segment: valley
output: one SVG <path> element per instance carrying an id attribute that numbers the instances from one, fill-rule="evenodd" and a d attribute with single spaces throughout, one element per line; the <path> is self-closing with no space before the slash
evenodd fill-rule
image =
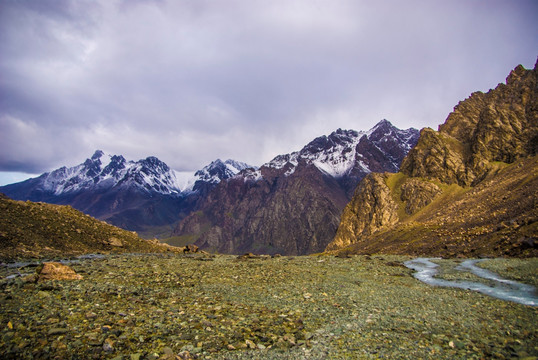
<path id="1" fill-rule="evenodd" d="M 205 359 L 389 359 L 517 358 L 529 360 L 538 358 L 538 310 L 536 299 L 538 256 L 538 141 L 538 63 L 532 71 L 517 65 L 503 83 L 487 93 L 477 92 L 458 104 L 439 129 L 399 130 L 384 119 L 368 131 L 338 130 L 310 142 L 299 151 L 280 155 L 258 168 L 231 160 L 217 160 L 189 176 L 175 172 L 154 156 L 134 162 L 98 151 L 78 167 L 56 169 L 37 178 L 0 188 L 14 198 L 0 196 L 0 290 L 0 353 L 4 359 L 73 358 L 128 360 Z M 61 268 L 61 264 L 40 264 L 47 259 L 60 260 L 69 258 L 68 280 L 46 280 L 40 272 L 46 267 Z M 140 238 L 134 230 L 166 236 L 174 246 Z M 498 295 L 502 300 L 478 292 Z M 418 256 L 438 259 L 414 259 Z"/>
<path id="2" fill-rule="evenodd" d="M 504 358 L 531 358 L 538 355 L 536 324 L 538 320 L 538 308 L 501 300 L 468 290 L 429 286 L 412 277 L 413 271 L 402 265 L 412 257 L 383 255 L 342 257 L 327 256 L 277 257 L 241 257 L 221 255 L 129 255 L 125 254 L 78 260 L 70 264 L 83 280 L 31 282 L 25 277 L 10 277 L 10 275 L 34 273 L 35 267 L 10 268 L 1 266 L 0 300 L 1 311 L 0 350 L 4 359 L 55 358 L 134 359 L 350 359 L 398 358 L 403 359 Z M 537 259 L 491 259 L 479 265 L 521 282 L 537 285 Z M 459 274 L 446 274 L 453 280 Z"/>

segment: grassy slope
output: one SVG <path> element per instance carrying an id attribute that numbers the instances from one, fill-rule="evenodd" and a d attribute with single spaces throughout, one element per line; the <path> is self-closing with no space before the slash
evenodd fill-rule
<path id="1" fill-rule="evenodd" d="M 16 201 L 3 197 L 0 201 L 0 258 L 7 259 L 50 256 L 66 256 L 97 252 L 159 252 L 166 251 L 171 248 L 152 241 L 141 239 L 136 233 L 123 230 L 95 219 L 76 210 L 69 206 L 64 206 L 39 203 Z"/>

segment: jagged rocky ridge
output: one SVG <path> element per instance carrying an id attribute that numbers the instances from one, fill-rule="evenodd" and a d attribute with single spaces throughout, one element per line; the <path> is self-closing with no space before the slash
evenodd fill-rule
<path id="1" fill-rule="evenodd" d="M 219 182 L 234 175 L 249 165 L 231 160 L 222 161 L 218 159 L 195 173 L 180 173 L 171 169 L 156 157 L 150 157 L 137 161 L 127 161 L 122 155 L 109 155 L 99 150 L 82 164 L 69 168 L 63 167 L 35 178 L 18 183 L 0 187 L 0 191 L 17 200 L 42 201 L 55 204 L 66 204 L 93 216 L 125 229 L 141 232 L 148 236 L 153 236 L 160 231 L 168 235 L 172 229 L 172 225 L 194 209 L 199 201 Z"/>
<path id="2" fill-rule="evenodd" d="M 340 250 L 355 253 L 381 252 L 438 255 L 513 255 L 528 256 L 537 254 L 538 212 L 537 207 L 538 169 L 537 163 L 538 131 L 537 68 L 526 70 L 520 65 L 511 72 L 506 81 L 487 93 L 477 92 L 458 104 L 437 132 L 428 128 L 422 130 L 418 143 L 402 162 L 400 174 L 370 174 L 359 185 L 351 202 L 346 206 L 336 236 L 327 247 L 328 251 Z"/>
<path id="3" fill-rule="evenodd" d="M 180 222 L 173 235 L 194 242 L 202 248 L 223 253 L 255 252 L 272 254 L 277 253 L 294 255 L 321 252 L 333 237 L 339 223 L 341 211 L 350 199 L 357 184 L 365 175 L 373 171 L 397 171 L 403 158 L 418 139 L 418 131 L 414 129 L 400 130 L 384 119 L 368 132 L 339 129 L 328 136 L 318 137 L 297 152 L 278 156 L 258 169 L 246 169 L 215 187 L 202 202 L 198 209 Z"/>

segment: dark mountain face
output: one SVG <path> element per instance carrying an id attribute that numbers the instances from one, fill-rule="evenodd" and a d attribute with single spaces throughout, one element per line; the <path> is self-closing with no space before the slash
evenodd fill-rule
<path id="1" fill-rule="evenodd" d="M 348 201 L 345 192 L 335 179 L 325 175 L 314 166 L 300 166 L 298 170 L 289 176 L 276 176 L 273 169 L 262 169 L 263 178 L 254 181 L 238 176 L 223 182 L 212 191 L 198 211 L 192 214 L 182 221 L 174 233 L 178 235 L 200 234 L 197 245 L 203 248 L 226 253 L 256 252 L 260 253 L 303 254 L 317 252 L 324 248 L 326 239 L 332 237 L 339 221 L 338 213 Z"/>
<path id="2" fill-rule="evenodd" d="M 249 165 L 231 160 L 223 162 L 219 160 L 190 176 L 184 182 L 178 179 L 179 174 L 170 169 L 166 164 L 155 157 L 150 157 L 137 161 L 128 161 L 122 156 L 117 155 L 109 156 L 98 150 L 93 156 L 77 166 L 70 168 L 63 167 L 34 179 L 2 187 L 0 191 L 17 200 L 41 201 L 55 204 L 70 205 L 79 210 L 124 229 L 141 232 L 146 238 L 163 234 L 168 237 L 175 223 L 195 209 L 198 203 L 218 182 L 237 173 Z"/>
<path id="3" fill-rule="evenodd" d="M 418 139 L 418 131 L 414 129 L 399 130 L 385 120 L 366 133 L 339 129 L 328 136 L 322 136 L 315 139 L 298 152 L 278 156 L 257 170 L 247 169 L 215 187 L 200 204 L 198 210 L 182 220 L 174 232 L 176 236 L 196 239 L 196 244 L 202 248 L 228 253 L 255 252 L 259 253 L 299 255 L 323 251 L 336 232 L 342 210 L 351 197 L 353 190 L 361 179 L 371 171 L 396 171 L 405 155 Z"/>
<path id="4" fill-rule="evenodd" d="M 423 128 L 418 142 L 403 161 L 400 173 L 391 175 L 369 175 L 359 185 L 351 202 L 345 208 L 337 234 L 326 250 L 360 253 L 378 252 L 418 254 L 433 256 L 479 255 L 496 256 L 503 255 L 536 256 L 537 250 L 538 211 L 536 190 L 538 181 L 537 159 L 538 119 L 538 69 L 526 70 L 520 65 L 511 72 L 506 81 L 487 93 L 477 92 L 458 104 L 438 131 Z"/>

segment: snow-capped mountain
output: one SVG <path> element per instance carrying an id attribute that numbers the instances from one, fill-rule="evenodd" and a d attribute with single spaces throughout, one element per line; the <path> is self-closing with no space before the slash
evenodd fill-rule
<path id="1" fill-rule="evenodd" d="M 91 157 L 81 164 L 70 168 L 62 167 L 49 173 L 43 174 L 40 178 L 42 182 L 42 191 L 58 195 L 88 191 L 109 189 L 114 187 L 137 188 L 142 191 L 164 194 L 177 194 L 181 192 L 175 173 L 166 164 L 155 157 L 150 157 L 137 161 L 127 161 L 123 156 L 106 154 L 98 149 Z"/>
<path id="2" fill-rule="evenodd" d="M 235 175 L 240 171 L 249 167 L 247 164 L 232 160 L 216 160 L 197 172 L 178 172 L 170 169 L 168 165 L 153 156 L 137 161 L 129 161 L 120 155 L 109 155 L 98 149 L 92 156 L 79 165 L 71 167 L 63 167 L 22 182 L 0 187 L 0 191 L 17 200 L 41 201 L 58 204 L 68 204 L 93 216 L 129 230 L 143 231 L 154 226 L 160 226 L 174 223 L 194 209 L 199 201 L 218 183 Z"/>
<path id="3" fill-rule="evenodd" d="M 211 195 L 200 201 L 199 211 L 183 218 L 173 234 L 198 239 L 196 244 L 200 247 L 225 253 L 258 252 L 290 254 L 306 254 L 323 250 L 336 231 L 343 208 L 350 200 L 359 181 L 370 172 L 397 172 L 404 157 L 418 140 L 419 132 L 415 129 L 400 130 L 385 119 L 367 131 L 344 130 L 338 129 L 329 135 L 316 138 L 298 151 L 278 156 L 258 169 L 249 168 L 222 182 L 211 191 Z"/>
<path id="4" fill-rule="evenodd" d="M 222 180 L 232 177 L 250 165 L 229 159 L 224 162 L 218 159 L 196 172 L 178 172 L 170 169 L 167 164 L 153 156 L 137 161 L 127 161 L 123 156 L 106 154 L 98 149 L 94 154 L 83 163 L 70 168 L 62 167 L 39 177 L 40 190 L 57 196 L 85 191 L 101 191 L 113 188 L 129 188 L 151 193 L 156 193 L 168 195 L 179 195 L 196 191 L 196 186 L 201 183 L 217 184 Z"/>
<path id="5" fill-rule="evenodd" d="M 364 132 L 359 132 L 352 130 L 345 130 L 339 129 L 328 136 L 321 136 L 312 141 L 301 150 L 290 154 L 280 155 L 276 157 L 264 166 L 276 169 L 281 169 L 287 167 L 285 174 L 287 176 L 293 174 L 300 160 L 304 160 L 307 164 L 312 164 L 325 173 L 334 177 L 341 177 L 347 174 L 354 165 L 356 152 L 356 146 Z"/>
<path id="6" fill-rule="evenodd" d="M 402 159 L 402 152 L 407 153 L 416 142 L 418 138 L 418 131 L 414 129 L 400 130 L 396 128 L 385 119 L 368 131 L 343 130 L 339 129 L 327 136 L 318 137 L 308 144 L 300 151 L 278 156 L 265 166 L 280 169 L 287 166 L 286 175 L 291 175 L 301 159 L 307 164 L 312 164 L 326 174 L 336 178 L 340 178 L 350 174 L 353 169 L 359 169 L 367 173 L 375 170 L 370 168 L 368 158 L 371 154 L 362 150 L 358 146 L 361 141 L 368 142 L 379 151 L 384 153 L 385 157 L 393 171 L 397 171 Z M 391 152 L 387 144 L 392 148 L 398 147 L 397 153 Z"/>
<path id="7" fill-rule="evenodd" d="M 194 193 L 205 193 L 210 190 L 221 181 L 232 177 L 239 173 L 242 170 L 249 168 L 255 169 L 256 168 L 245 163 L 229 159 L 224 161 L 217 159 L 200 170 L 193 172 L 174 172 L 177 187 L 182 194 L 183 195 Z"/>
<path id="8" fill-rule="evenodd" d="M 250 180 L 258 180 L 262 177 L 263 167 L 282 171 L 284 176 L 290 176 L 295 172 L 300 163 L 304 166 L 312 165 L 325 174 L 338 179 L 348 176 L 353 176 L 358 173 L 363 174 L 379 171 L 398 171 L 401 162 L 409 150 L 417 143 L 419 131 L 413 128 L 402 130 L 395 127 L 387 120 L 382 120 L 371 129 L 367 131 L 344 130 L 338 129 L 327 136 L 320 136 L 309 143 L 300 150 L 289 154 L 279 155 L 269 162 L 261 166 L 259 170 L 244 171 L 238 174 Z"/>
<path id="9" fill-rule="evenodd" d="M 203 181 L 211 183 L 217 183 L 224 179 L 230 178 L 238 173 L 242 170 L 247 168 L 251 168 L 253 167 L 245 163 L 229 159 L 223 162 L 219 158 L 202 169 L 196 172 L 195 175 L 198 181 Z"/>

